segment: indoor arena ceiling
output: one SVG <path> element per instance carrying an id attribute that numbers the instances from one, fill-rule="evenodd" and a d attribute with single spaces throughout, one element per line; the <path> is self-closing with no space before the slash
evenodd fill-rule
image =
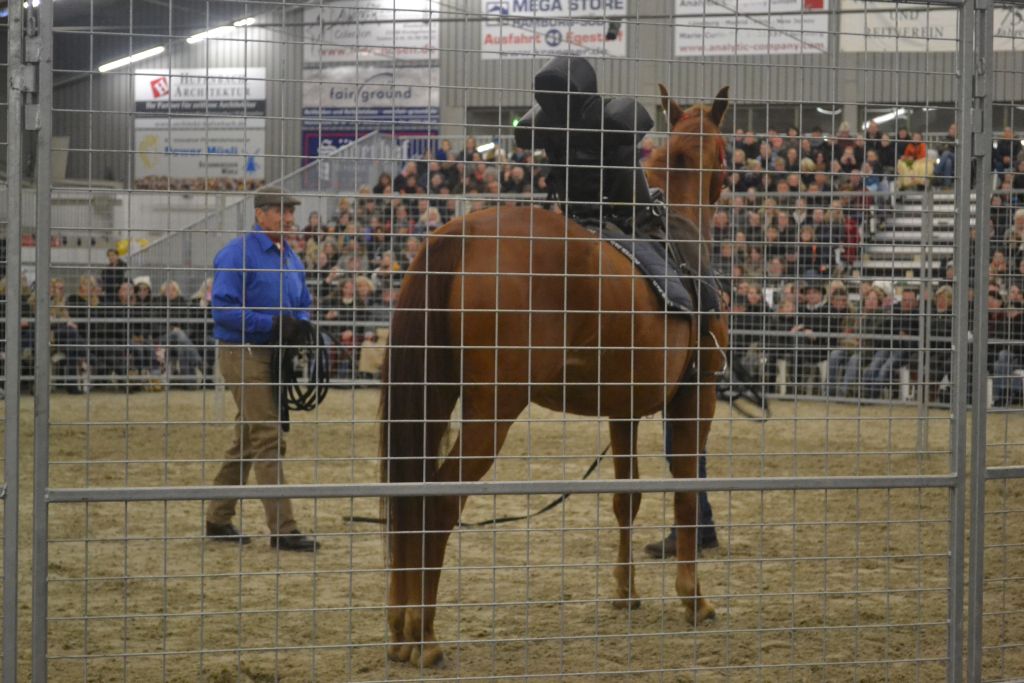
<path id="1" fill-rule="evenodd" d="M 199 32 L 252 16 L 256 16 L 281 7 L 281 2 L 273 3 L 203 0 L 56 0 L 54 4 L 56 34 L 55 39 L 55 69 L 74 71 L 94 70 L 105 62 L 166 43 L 169 38 L 182 39 Z M 287 6 L 297 6 L 304 3 L 290 0 Z M 0 6 L 6 8 L 4 1 Z"/>

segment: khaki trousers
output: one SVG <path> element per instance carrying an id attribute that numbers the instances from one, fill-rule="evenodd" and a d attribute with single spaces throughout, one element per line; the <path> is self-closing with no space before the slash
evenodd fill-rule
<path id="1" fill-rule="evenodd" d="M 221 344 L 218 348 L 218 358 L 221 372 L 238 408 L 233 445 L 227 450 L 225 461 L 214 479 L 214 484 L 220 486 L 245 484 L 251 469 L 255 468 L 256 482 L 261 485 L 285 484 L 282 460 L 286 451 L 284 435 L 280 428 L 279 415 L 274 388 L 271 384 L 271 362 L 272 348 Z M 288 533 L 297 529 L 290 499 L 263 499 L 267 524 L 272 533 Z M 206 516 L 208 522 L 220 525 L 229 523 L 235 514 L 237 499 L 222 499 L 209 501 Z"/>

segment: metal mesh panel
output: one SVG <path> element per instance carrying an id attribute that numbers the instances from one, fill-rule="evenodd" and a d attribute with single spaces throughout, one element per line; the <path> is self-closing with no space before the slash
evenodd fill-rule
<path id="1" fill-rule="evenodd" d="M 32 22 L 54 17 L 52 80 L 37 132 L 23 133 L 28 166 L 7 220 L 17 221 L 28 288 L 24 366 L 36 396 L 35 428 L 16 439 L 25 453 L 34 439 L 33 552 L 32 641 L 20 665 L 52 680 L 404 680 L 518 678 L 961 680 L 978 655 L 984 681 L 1021 677 L 1017 484 L 1020 401 L 1015 359 L 1020 298 L 1013 228 L 1019 197 L 1019 15 L 979 3 L 741 2 L 732 10 L 710 2 L 339 1 L 248 4 L 179 0 L 169 6 L 94 0 L 25 8 Z M 684 256 L 683 293 L 704 309 L 677 313 L 596 229 L 610 220 L 657 252 L 651 268 Z M 595 67 L 596 96 L 580 111 L 565 93 L 538 98 L 533 77 L 555 54 L 584 56 Z M 313 410 L 278 411 L 284 370 L 330 388 Z M 613 98 L 645 106 L 655 125 L 617 144 Z M 320 331 L 294 366 L 282 360 L 306 311 Z M 523 141 L 533 103 L 571 115 Z M 968 455 L 989 481 L 968 490 Z M 1005 275 L 981 266 L 1003 248 Z M 968 499 L 984 539 L 966 533 Z M 650 202 L 632 181 L 665 190 Z M 975 23 L 995 22 L 991 48 Z M 682 548 L 661 560 L 670 531 Z M 283 203 L 260 205 L 265 184 Z M 52 158 L 34 150 L 51 137 Z M 990 215 L 994 232 L 973 228 Z"/>

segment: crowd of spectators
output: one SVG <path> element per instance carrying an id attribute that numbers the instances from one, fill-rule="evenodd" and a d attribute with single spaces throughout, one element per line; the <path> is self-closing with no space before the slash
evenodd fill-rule
<path id="1" fill-rule="evenodd" d="M 815 130 L 805 138 L 794 128 L 760 135 L 739 129 L 731 141 L 725 189 L 713 218 L 714 265 L 726 284 L 726 297 L 744 364 L 771 382 L 780 359 L 787 362 L 789 378 L 806 390 L 843 396 L 880 397 L 893 393 L 897 371 L 904 367 L 920 374 L 933 400 L 949 395 L 952 304 L 952 260 L 927 283 L 917 274 L 900 282 L 864 279 L 860 266 L 869 217 L 884 223 L 891 217 L 889 193 L 951 187 L 956 168 L 956 127 L 951 125 L 931 156 L 921 133 L 901 128 L 893 139 L 872 122 L 861 135 L 854 136 L 845 124 L 830 138 Z M 1024 395 L 1024 315 L 1024 155 L 1012 129 L 1006 128 L 993 154 L 994 188 L 989 235 L 992 247 L 988 271 L 989 331 L 989 365 L 996 404 L 1018 404 Z M 928 338 L 927 359 L 917 352 Z"/>
<path id="2" fill-rule="evenodd" d="M 108 262 L 98 275 L 86 274 L 79 277 L 72 295 L 63 279 L 54 277 L 48 284 L 51 353 L 54 386 L 71 393 L 81 393 L 86 387 L 81 379 L 88 374 L 94 377 L 151 379 L 158 375 L 170 375 L 175 386 L 202 387 L 212 375 L 213 355 L 209 306 L 210 279 L 190 297 L 184 296 L 176 280 L 166 280 L 155 293 L 150 276 L 142 275 L 129 279 L 127 266 L 114 248 L 107 251 Z M 21 321 L 22 374 L 32 375 L 32 355 L 34 347 L 36 299 L 43 290 L 38 282 L 34 286 L 22 275 Z M 6 314 L 8 302 L 6 281 L 4 277 L 0 282 L 0 313 Z M 17 362 L 4 354 L 4 363 Z"/>
<path id="3" fill-rule="evenodd" d="M 805 137 L 795 128 L 761 134 L 740 129 L 728 137 L 726 184 L 712 220 L 712 259 L 721 281 L 741 362 L 770 382 L 781 359 L 791 368 L 790 377 L 809 390 L 841 396 L 882 397 L 893 391 L 897 369 L 907 366 L 922 374 L 936 398 L 950 387 L 948 341 L 952 333 L 952 264 L 931 281 L 872 281 L 861 277 L 859 266 L 868 218 L 885 214 L 889 193 L 950 186 L 956 169 L 956 128 L 952 125 L 930 155 L 922 134 L 902 128 L 892 137 L 873 123 L 857 135 L 844 123 L 833 136 L 816 129 Z M 488 148 L 485 161 L 476 140 L 468 137 L 462 151 L 454 152 L 449 141 L 406 163 L 394 177 L 385 173 L 353 197 L 342 198 L 327 218 L 312 211 L 302 225 L 289 226 L 289 243 L 304 260 L 316 318 L 332 341 L 336 372 L 340 377 L 370 377 L 378 372 L 389 312 L 404 275 L 427 233 L 458 214 L 496 203 L 539 202 L 550 208 L 544 160 L 523 149 Z M 202 381 L 213 369 L 208 317 L 209 283 L 188 298 L 174 281 L 164 282 L 156 293 L 145 275 L 129 280 L 126 266 L 112 249 L 108 266 L 97 277 L 83 276 L 75 295 L 67 296 L 59 279 L 50 284 L 52 336 L 65 386 L 75 391 L 71 376 L 88 363 L 93 373 L 138 374 L 161 372 L 172 366 L 177 376 Z M 988 294 L 991 311 L 989 364 L 998 403 L 1016 403 L 1024 398 L 1024 386 L 1017 373 L 1024 368 L 1024 153 L 1009 127 L 997 141 L 993 155 L 994 188 Z M 927 367 L 919 367 L 921 338 L 930 339 Z M 643 157 L 654 145 L 648 138 L 640 148 Z"/>
<path id="4" fill-rule="evenodd" d="M 209 177 L 202 177 L 186 178 L 151 175 L 133 180 L 133 189 L 190 192 L 216 191 L 221 192 L 237 192 L 252 191 L 263 185 L 263 181 L 251 178 Z"/>

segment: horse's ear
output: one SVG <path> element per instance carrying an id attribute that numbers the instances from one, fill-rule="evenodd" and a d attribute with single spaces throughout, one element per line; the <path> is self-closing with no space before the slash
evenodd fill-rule
<path id="1" fill-rule="evenodd" d="M 670 128 L 675 126 L 676 122 L 683 117 L 684 112 L 680 105 L 670 98 L 666 86 L 663 84 L 659 83 L 659 87 L 662 97 L 662 105 L 669 119 Z"/>
<path id="2" fill-rule="evenodd" d="M 711 110 L 711 117 L 715 124 L 720 127 L 729 103 L 729 86 L 723 86 L 717 94 Z"/>

